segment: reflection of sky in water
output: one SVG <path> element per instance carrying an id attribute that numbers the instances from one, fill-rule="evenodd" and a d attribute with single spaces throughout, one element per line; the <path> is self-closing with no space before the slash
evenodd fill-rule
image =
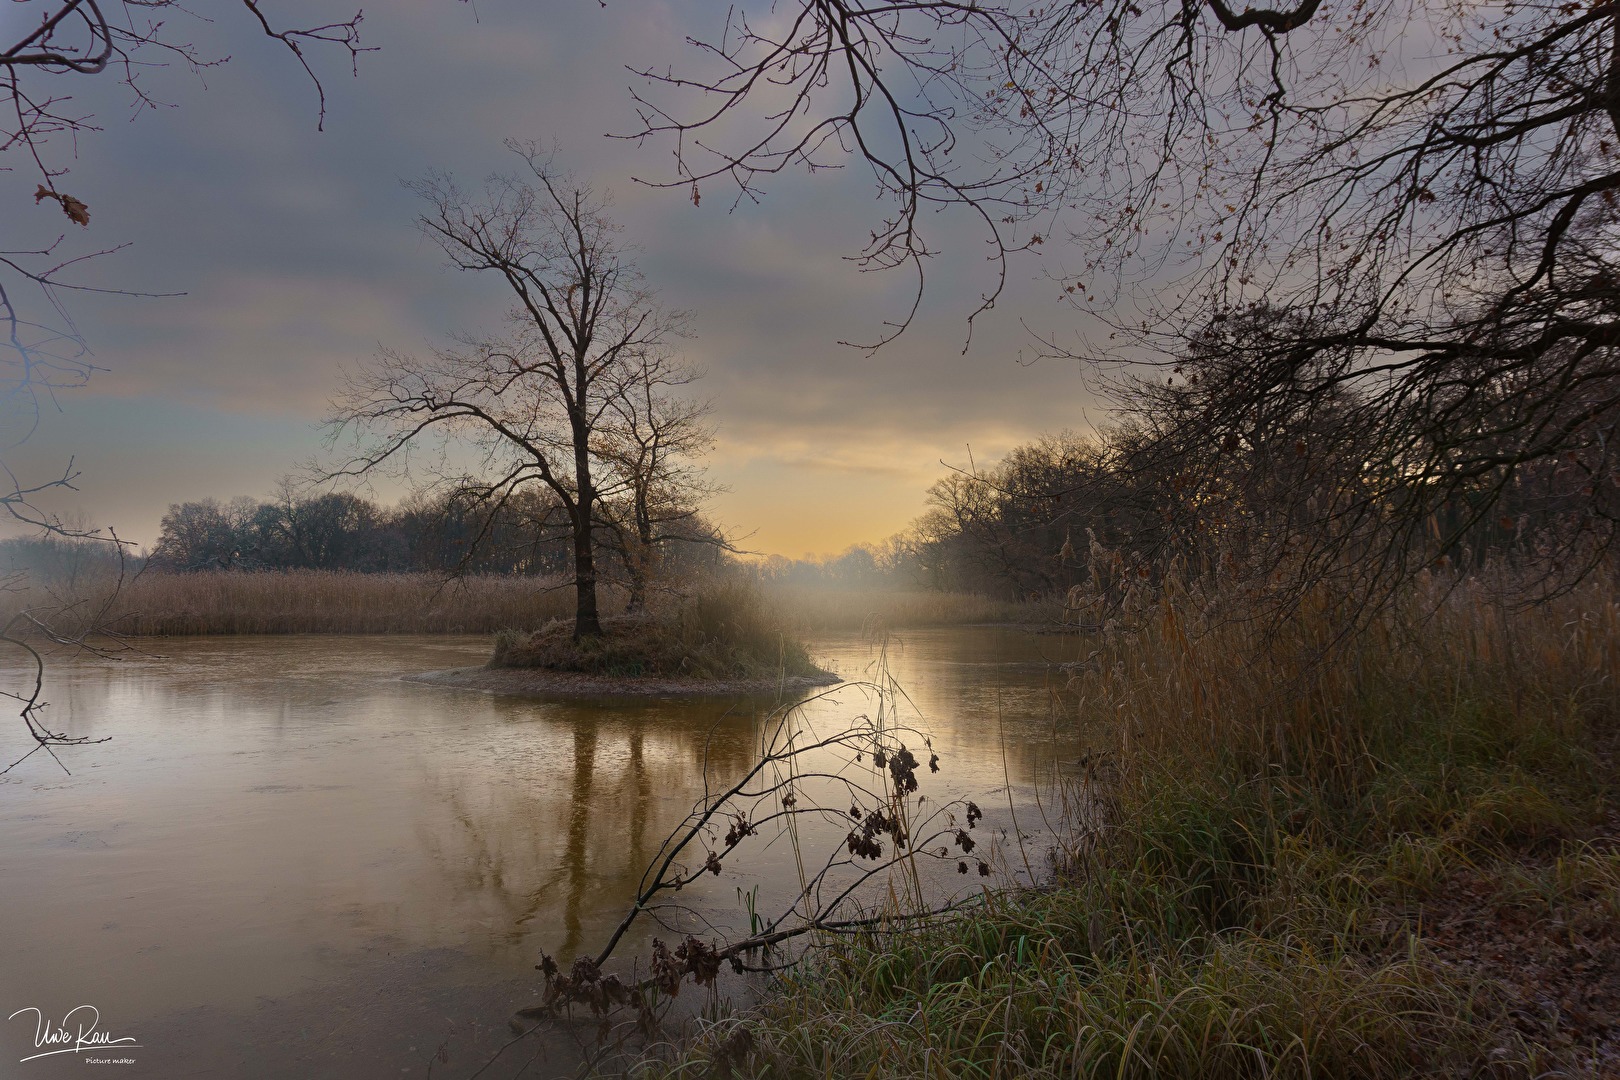
<path id="1" fill-rule="evenodd" d="M 0 973 L 0 1017 L 28 1005 L 62 1010 L 89 999 L 113 1022 L 186 1040 L 197 1076 L 219 1066 L 210 1042 L 191 1031 L 205 1021 L 222 1047 L 276 1032 L 323 1047 L 300 1066 L 276 1064 L 280 1040 L 240 1066 L 244 1075 L 295 1075 L 348 1041 L 308 1021 L 328 991 L 369 1003 L 343 1022 L 372 1033 L 407 1030 L 423 1010 L 496 1024 L 533 989 L 536 953 L 594 951 L 621 916 L 646 863 L 705 788 L 739 777 L 753 759 L 766 702 L 702 700 L 546 702 L 400 683 L 398 673 L 477 662 L 486 646 L 482 639 L 293 638 L 168 640 L 127 661 L 54 663 L 48 693 L 52 721 L 113 742 L 65 752 L 71 778 L 37 756 L 0 785 L 0 912 L 8 937 Z M 981 840 L 1005 819 L 1004 771 L 1020 790 L 1055 756 L 1044 659 L 1068 659 L 1073 643 L 994 630 L 918 631 L 891 645 L 888 665 L 908 693 L 899 719 L 930 730 L 944 771 L 921 777 L 928 799 L 976 798 L 990 813 Z M 759 882 L 767 911 L 790 899 L 797 879 L 791 846 L 759 837 L 727 861 L 728 870 L 680 893 L 696 920 L 745 927 L 736 891 Z M 808 703 L 804 719 L 826 732 L 876 704 L 851 685 Z M 855 638 L 820 642 L 819 653 L 846 678 L 862 679 L 873 654 Z M 128 1075 L 181 1075 L 184 1062 L 155 1047 Z M 25 1034 L 16 1020 L 0 1027 L 1 1062 Z M 656 928 L 643 925 L 619 948 L 623 958 L 642 950 Z M 8 763 L 27 748 L 11 725 L 0 732 Z M 801 838 L 812 851 L 843 833 L 807 827 Z M 352 1061 L 331 1075 L 372 1075 Z"/>

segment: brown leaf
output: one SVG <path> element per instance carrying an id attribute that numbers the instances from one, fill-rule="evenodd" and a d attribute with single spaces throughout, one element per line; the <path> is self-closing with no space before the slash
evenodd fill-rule
<path id="1" fill-rule="evenodd" d="M 90 215 L 87 206 L 80 200 L 70 195 L 63 195 L 60 200 L 64 211 L 71 220 L 83 227 L 88 227 Z"/>
<path id="2" fill-rule="evenodd" d="M 88 227 L 90 215 L 87 205 L 75 197 L 56 192 L 41 184 L 37 186 L 34 197 L 36 204 L 48 198 L 57 201 L 67 216 L 74 222 L 82 227 Z"/>
<path id="3" fill-rule="evenodd" d="M 699 206 L 701 199 L 700 192 L 697 184 L 695 181 L 692 186 L 692 190 L 691 199 L 694 206 Z"/>

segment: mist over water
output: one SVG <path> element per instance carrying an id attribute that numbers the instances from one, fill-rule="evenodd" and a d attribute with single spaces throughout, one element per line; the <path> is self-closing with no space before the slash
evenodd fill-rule
<path id="1" fill-rule="evenodd" d="M 100 1010 L 102 1031 L 139 1040 L 120 1076 L 351 1077 L 421 1075 L 437 1045 L 451 1038 L 453 1077 L 505 1040 L 510 1011 L 538 999 L 537 953 L 596 952 L 623 914 L 650 859 L 704 791 L 743 774 L 753 760 L 771 699 L 615 699 L 583 702 L 507 697 L 401 682 L 405 673 L 479 663 L 488 653 L 484 637 L 235 637 L 149 640 L 121 661 L 55 659 L 48 670 L 51 722 L 111 742 L 63 751 L 71 777 L 40 753 L 0 783 L 0 924 L 6 927 L 0 971 L 0 1016 L 36 1007 L 49 1019 L 85 1002 Z M 900 719 L 929 731 L 943 771 L 923 779 L 928 799 L 976 798 L 987 811 L 982 840 L 1008 827 L 1008 780 L 1036 861 L 1042 822 L 1027 792 L 1055 761 L 1079 753 L 1073 742 L 1054 742 L 1046 688 L 1069 643 L 1001 629 L 956 628 L 913 632 L 890 642 L 886 662 L 905 692 Z M 616 952 L 626 964 L 657 935 L 747 930 L 738 892 L 759 885 L 762 908 L 790 902 L 797 881 L 792 846 L 761 835 L 728 858 L 726 872 L 685 889 L 666 929 L 644 920 Z M 876 704 L 858 684 L 878 654 L 853 635 L 812 643 L 812 653 L 852 682 L 804 705 L 806 723 L 836 726 Z M 52 1076 L 83 1070 L 82 1054 L 35 1060 L 33 1013 L 0 1022 L 0 1076 Z M 808 829 L 801 838 L 814 852 L 842 837 L 830 828 Z M 10 727 L 0 737 L 7 764 L 28 748 Z"/>

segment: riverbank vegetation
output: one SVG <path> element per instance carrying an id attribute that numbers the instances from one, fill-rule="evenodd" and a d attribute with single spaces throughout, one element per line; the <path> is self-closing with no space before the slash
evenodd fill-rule
<path id="1" fill-rule="evenodd" d="M 1095 747 L 1063 780 L 1070 825 L 1039 887 L 989 893 L 981 910 L 916 931 L 828 939 L 755 1010 L 705 1021 L 695 1042 L 664 1048 L 637 1067 L 642 1076 L 1096 1076 L 1603 1076 L 1620 1069 L 1620 810 L 1614 778 L 1620 732 L 1620 585 L 1610 570 L 1535 608 L 1515 604 L 1512 575 L 1497 568 L 1486 574 L 1420 576 L 1369 620 L 1328 589 L 1310 590 L 1284 615 L 1249 595 L 1250 618 L 1212 617 L 1211 596 L 1173 575 L 1136 596 L 1116 627 L 1095 637 L 1061 696 L 1066 722 L 1083 726 Z"/>

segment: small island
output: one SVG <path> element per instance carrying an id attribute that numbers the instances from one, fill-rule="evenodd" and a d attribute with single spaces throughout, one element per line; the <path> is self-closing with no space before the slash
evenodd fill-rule
<path id="1" fill-rule="evenodd" d="M 492 655 L 487 665 L 428 672 L 406 677 L 411 681 L 481 690 L 492 693 L 573 697 L 766 694 L 799 691 L 843 682 L 842 678 L 813 664 L 805 643 L 786 631 L 756 590 L 730 582 L 703 590 L 663 611 L 640 611 L 600 619 L 600 634 L 579 634 L 575 622 L 554 618 L 535 633 L 507 630 L 497 634 Z"/>

